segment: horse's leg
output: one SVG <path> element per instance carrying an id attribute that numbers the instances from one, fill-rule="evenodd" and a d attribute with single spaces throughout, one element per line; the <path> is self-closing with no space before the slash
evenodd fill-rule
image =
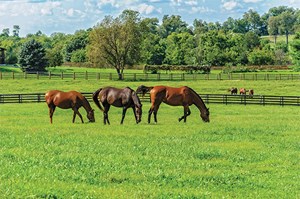
<path id="1" fill-rule="evenodd" d="M 151 119 L 151 115 L 153 111 L 152 107 L 151 107 L 148 112 L 148 124 L 149 124 Z"/>
<path id="2" fill-rule="evenodd" d="M 153 111 L 154 119 L 155 123 L 157 123 L 157 114 L 159 107 L 159 105 L 158 105 L 156 106 L 155 106 Z"/>
<path id="3" fill-rule="evenodd" d="M 191 113 L 191 112 L 188 106 L 184 106 L 184 114 L 181 118 L 177 119 L 179 120 L 179 123 L 183 118 L 185 123 L 186 121 L 186 117 L 190 115 Z"/>
<path id="4" fill-rule="evenodd" d="M 110 125 L 110 123 L 108 117 L 108 112 L 110 108 L 110 105 L 109 104 L 105 104 L 104 107 L 104 124 L 106 124 L 106 120 L 109 125 Z"/>
<path id="5" fill-rule="evenodd" d="M 84 123 L 82 116 L 79 112 L 77 108 L 75 107 L 73 107 L 74 114 L 73 115 L 73 124 L 75 121 L 76 113 L 80 118 L 82 123 Z"/>
<path id="6" fill-rule="evenodd" d="M 50 123 L 52 124 L 53 121 L 52 120 L 53 116 L 56 106 L 54 105 L 48 105 L 49 111 Z"/>
<path id="7" fill-rule="evenodd" d="M 123 123 L 127 109 L 127 107 L 123 107 L 122 117 L 120 125 L 121 124 L 123 124 Z"/>
<path id="8" fill-rule="evenodd" d="M 137 116 L 135 111 L 135 107 L 132 107 L 135 118 L 137 124 L 138 124 L 137 120 Z"/>

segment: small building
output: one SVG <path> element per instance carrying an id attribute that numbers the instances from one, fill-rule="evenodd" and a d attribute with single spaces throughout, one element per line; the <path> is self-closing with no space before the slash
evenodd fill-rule
<path id="1" fill-rule="evenodd" d="M 0 47 L 0 64 L 5 64 L 5 50 L 7 49 Z"/>

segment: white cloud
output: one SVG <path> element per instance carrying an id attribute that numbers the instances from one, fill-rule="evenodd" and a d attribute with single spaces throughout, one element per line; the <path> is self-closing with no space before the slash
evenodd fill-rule
<path id="1" fill-rule="evenodd" d="M 148 5 L 144 3 L 139 5 L 138 4 L 137 11 L 140 12 L 142 14 L 151 14 L 155 9 L 155 7 L 151 5 Z"/>
<path id="2" fill-rule="evenodd" d="M 198 2 L 194 0 L 188 0 L 190 1 L 185 1 L 185 4 L 192 6 L 194 6 L 198 5 Z"/>
<path id="3" fill-rule="evenodd" d="M 224 2 L 222 6 L 225 10 L 230 10 L 228 11 L 232 10 L 238 6 L 238 3 L 235 1 L 227 1 L 229 2 Z"/>
<path id="4" fill-rule="evenodd" d="M 203 6 L 199 7 L 192 7 L 190 11 L 190 13 L 203 13 L 216 12 L 214 10 L 207 8 L 209 7 L 204 7 Z"/>
<path id="5" fill-rule="evenodd" d="M 263 0 L 242 0 L 246 3 L 257 3 Z"/>

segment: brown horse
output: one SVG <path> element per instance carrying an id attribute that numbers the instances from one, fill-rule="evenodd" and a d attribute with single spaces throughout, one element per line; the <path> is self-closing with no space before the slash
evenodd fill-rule
<path id="1" fill-rule="evenodd" d="M 64 91 L 54 90 L 50 90 L 52 91 L 48 91 L 45 95 L 45 100 L 49 108 L 50 123 L 52 124 L 52 119 L 56 106 L 63 109 L 67 109 L 71 108 L 74 112 L 73 117 L 73 124 L 75 121 L 76 113 L 80 118 L 82 123 L 84 123 L 83 120 L 82 116 L 79 112 L 78 109 L 83 106 L 87 113 L 87 118 L 88 118 L 90 122 L 95 122 L 94 114 L 94 110 L 91 107 L 87 99 L 80 93 L 76 91 L 62 92 Z"/>
<path id="2" fill-rule="evenodd" d="M 123 109 L 121 124 L 123 124 L 123 123 L 127 109 L 131 107 L 133 110 L 136 121 L 137 124 L 141 121 L 142 113 L 142 105 L 139 98 L 136 93 L 135 91 L 128 87 L 121 89 L 116 88 L 112 87 L 104 87 L 106 88 L 101 88 L 96 91 L 93 95 L 93 99 L 98 108 L 104 113 L 104 124 L 108 123 L 109 125 L 110 123 L 108 117 L 108 112 L 110 108 L 111 104 L 112 105 L 116 107 L 122 107 Z"/>
<path id="3" fill-rule="evenodd" d="M 237 93 L 237 88 L 236 88 L 233 87 L 227 90 L 232 93 L 230 94 L 232 95 L 236 95 Z"/>
<path id="4" fill-rule="evenodd" d="M 150 123 L 151 115 L 153 112 L 155 121 L 157 124 L 157 112 L 161 103 L 163 102 L 169 105 L 174 106 L 183 106 L 184 108 L 184 115 L 178 119 L 179 121 L 180 122 L 183 118 L 185 123 L 186 122 L 186 118 L 191 114 L 189 107 L 190 106 L 194 104 L 200 111 L 200 115 L 203 121 L 205 122 L 209 122 L 209 110 L 205 105 L 203 101 L 199 95 L 192 89 L 188 87 L 184 86 L 179 88 L 170 87 L 166 86 L 162 86 L 146 87 L 142 85 L 142 86 L 138 87 L 137 92 L 141 92 L 145 91 L 146 93 L 149 89 L 150 91 L 151 107 L 148 114 L 148 123 Z"/>
<path id="5" fill-rule="evenodd" d="M 239 92 L 241 96 L 242 95 L 246 95 L 246 92 L 249 92 L 244 88 L 240 88 Z"/>
<path id="6" fill-rule="evenodd" d="M 254 90 L 253 89 L 249 89 L 249 96 L 253 96 L 254 94 Z"/>

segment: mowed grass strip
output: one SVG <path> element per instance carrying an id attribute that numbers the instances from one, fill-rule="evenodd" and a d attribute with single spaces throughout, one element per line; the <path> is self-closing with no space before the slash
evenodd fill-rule
<path id="1" fill-rule="evenodd" d="M 256 198 L 274 197 L 279 198 L 296 198 L 300 197 L 299 162 L 300 131 L 299 120 L 300 111 L 299 107 L 219 105 L 208 104 L 211 114 L 211 123 L 203 123 L 196 108 L 192 106 L 192 113 L 188 118 L 186 124 L 178 122 L 178 118 L 183 115 L 183 108 L 161 105 L 158 114 L 158 124 L 147 124 L 147 114 L 150 104 L 144 102 L 142 123 L 135 124 L 133 112 L 128 109 L 124 125 L 120 125 L 122 109 L 111 107 L 109 114 L 111 125 L 103 125 L 103 114 L 91 103 L 96 112 L 96 123 L 87 123 L 81 124 L 79 117 L 72 125 L 72 111 L 57 108 L 53 118 L 53 125 L 49 123 L 48 109 L 46 103 L 39 104 L 0 104 L 0 166 L 1 170 L 0 181 L 0 193 L 3 197 L 22 198 L 45 198 L 49 197 L 66 198 L 161 198 L 195 197 Z M 87 122 L 84 109 L 79 109 Z"/>

